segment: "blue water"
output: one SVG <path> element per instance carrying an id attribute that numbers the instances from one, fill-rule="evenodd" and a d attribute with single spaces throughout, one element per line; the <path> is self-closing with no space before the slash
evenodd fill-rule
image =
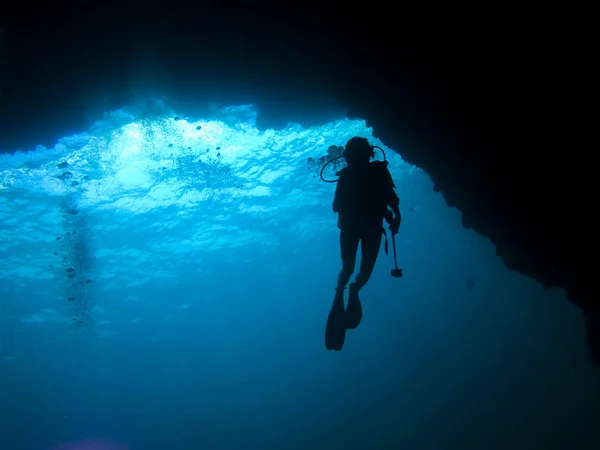
<path id="1" fill-rule="evenodd" d="M 600 416 L 600 379 L 585 355 L 583 318 L 561 290 L 545 290 L 536 282 L 504 268 L 489 240 L 461 227 L 460 212 L 447 206 L 425 172 L 404 162 L 401 157 L 372 136 L 364 121 L 344 120 L 309 129 L 292 124 L 285 130 L 258 131 L 253 106 L 224 108 L 205 118 L 178 117 L 165 106 L 151 117 L 134 110 L 115 111 L 81 134 L 64 138 L 55 146 L 0 156 L 0 449 L 5 450 L 45 450 L 68 442 L 93 450 L 118 448 L 91 443 L 101 439 L 135 450 L 326 449 L 434 449 L 589 449 L 600 443 L 594 432 Z M 404 279 L 390 277 L 393 259 L 382 252 L 371 280 L 361 293 L 365 317 L 357 330 L 349 332 L 342 353 L 326 351 L 323 331 L 340 265 L 336 219 L 330 208 L 335 185 L 323 183 L 306 159 L 323 157 L 330 145 L 342 145 L 355 134 L 385 148 L 401 201 L 403 221 L 397 243 Z"/>

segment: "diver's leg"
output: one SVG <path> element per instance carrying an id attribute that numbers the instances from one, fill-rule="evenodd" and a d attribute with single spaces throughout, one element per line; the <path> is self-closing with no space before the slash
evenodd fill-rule
<path id="1" fill-rule="evenodd" d="M 360 269 L 359 273 L 356 278 L 354 283 L 350 283 L 349 290 L 348 303 L 346 309 L 345 320 L 347 329 L 355 329 L 360 323 L 363 315 L 362 306 L 358 294 L 360 290 L 368 281 L 372 273 L 377 258 L 382 237 L 382 232 L 375 233 L 371 232 L 363 235 L 361 239 L 361 249 L 362 255 Z"/>
<path id="2" fill-rule="evenodd" d="M 362 256 L 360 266 L 360 270 L 355 279 L 355 287 L 357 292 L 365 286 L 372 274 L 379 252 L 383 235 L 381 231 L 369 232 L 364 235 L 361 241 L 361 250 Z"/>
<path id="3" fill-rule="evenodd" d="M 326 326 L 325 339 L 326 348 L 329 350 L 341 351 L 345 342 L 346 328 L 344 297 L 344 290 L 354 270 L 359 239 L 348 232 L 340 231 L 340 243 L 342 262 L 342 268 L 338 276 L 338 282 L 333 303 L 331 307 Z"/>
<path id="4" fill-rule="evenodd" d="M 338 275 L 337 290 L 343 292 L 347 285 L 354 270 L 356 262 L 356 256 L 360 237 L 353 233 L 346 231 L 340 231 L 340 244 L 342 264 L 342 268 Z"/>

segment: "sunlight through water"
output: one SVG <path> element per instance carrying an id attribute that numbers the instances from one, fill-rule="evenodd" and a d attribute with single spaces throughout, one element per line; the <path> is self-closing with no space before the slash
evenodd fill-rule
<path id="1" fill-rule="evenodd" d="M 266 246 L 278 246 L 277 234 L 283 227 L 293 227 L 302 237 L 331 229 L 331 219 L 311 213 L 311 207 L 329 201 L 334 188 L 320 182 L 318 172 L 329 147 L 343 145 L 353 135 L 365 136 L 380 146 L 362 120 L 342 120 L 307 130 L 294 123 L 281 130 L 259 130 L 256 126 L 257 111 L 253 105 L 223 107 L 215 117 L 204 119 L 184 118 L 167 109 L 148 117 L 125 110 L 113 111 L 86 132 L 60 139 L 55 147 L 0 156 L 0 220 L 4 225 L 0 239 L 0 278 L 7 281 L 2 286 L 3 296 L 33 295 L 43 298 L 50 294 L 41 284 L 44 279 L 58 279 L 63 285 L 64 298 L 76 311 L 70 321 L 86 323 L 92 314 L 89 283 L 101 281 L 101 290 L 122 289 L 124 280 L 131 286 L 172 279 L 176 276 L 175 262 L 189 253 L 221 252 L 259 242 Z M 68 320 L 55 306 L 27 316 L 25 322 L 58 322 Z M 395 152 L 387 151 L 391 171 L 396 176 L 403 170 L 412 170 Z M 129 232 L 148 243 L 143 250 L 128 244 L 110 245 Z M 160 252 L 163 257 L 158 264 L 156 254 Z"/>

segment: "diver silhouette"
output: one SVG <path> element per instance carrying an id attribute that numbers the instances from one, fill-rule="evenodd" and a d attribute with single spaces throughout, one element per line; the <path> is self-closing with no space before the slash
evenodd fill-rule
<path id="1" fill-rule="evenodd" d="M 347 143 L 342 157 L 346 160 L 347 166 L 338 172 L 339 179 L 329 181 L 320 176 L 326 182 L 338 181 L 333 202 L 333 212 L 338 214 L 338 227 L 340 231 L 340 243 L 342 266 L 338 276 L 335 297 L 328 317 L 326 331 L 326 349 L 340 351 L 344 345 L 346 330 L 357 328 L 362 318 L 362 308 L 358 294 L 368 281 L 374 269 L 383 237 L 386 233 L 383 227 L 384 219 L 389 225 L 394 246 L 395 269 L 392 270 L 392 277 L 402 277 L 402 271 L 397 267 L 395 247 L 395 236 L 398 232 L 401 222 L 398 197 L 395 191 L 395 185 L 387 166 L 387 160 L 379 161 L 370 161 L 375 155 L 375 147 L 370 145 L 367 139 L 353 136 Z M 348 307 L 344 308 L 344 291 L 355 269 L 357 253 L 359 244 L 361 245 L 361 259 L 359 273 L 349 287 Z"/>

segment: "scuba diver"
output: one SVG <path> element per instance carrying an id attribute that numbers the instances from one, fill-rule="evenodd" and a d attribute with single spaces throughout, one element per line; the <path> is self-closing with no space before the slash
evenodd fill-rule
<path id="1" fill-rule="evenodd" d="M 337 183 L 333 204 L 333 212 L 338 214 L 337 224 L 340 231 L 340 243 L 342 266 L 338 276 L 335 297 L 328 317 L 326 331 L 326 346 L 328 350 L 341 350 L 345 340 L 346 330 L 356 328 L 362 319 L 362 308 L 358 294 L 368 281 L 373 271 L 379 252 L 383 236 L 386 236 L 386 254 L 387 252 L 387 238 L 383 223 L 384 218 L 389 225 L 394 246 L 394 257 L 396 262 L 395 238 L 401 223 L 401 216 L 399 208 L 399 198 L 395 191 L 395 185 L 387 166 L 387 160 L 379 161 L 369 162 L 375 156 L 375 147 L 370 145 L 366 138 L 354 137 L 347 142 L 342 157 L 347 161 L 347 166 L 338 172 L 339 179 L 330 181 L 321 177 L 325 181 Z M 344 308 L 344 291 L 354 271 L 359 242 L 361 246 L 360 268 L 353 283 L 349 285 L 348 307 Z M 395 267 L 392 271 L 392 276 L 399 278 L 402 274 L 395 261 Z"/>

